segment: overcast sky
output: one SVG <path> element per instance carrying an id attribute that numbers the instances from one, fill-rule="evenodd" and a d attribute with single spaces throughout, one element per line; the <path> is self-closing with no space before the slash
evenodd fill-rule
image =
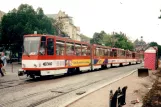
<path id="1" fill-rule="evenodd" d="M 155 41 L 161 44 L 161 18 L 159 21 L 158 17 L 161 13 L 160 14 L 161 4 L 161 0 L 0 0 L 0 10 L 6 12 L 13 9 L 13 8 L 17 8 L 20 4 L 25 3 L 32 5 L 35 10 L 38 7 L 42 7 L 44 11 L 45 14 L 53 14 L 58 13 L 59 10 L 65 11 L 68 14 L 73 17 L 74 22 L 76 26 L 80 26 L 81 32 L 82 33 L 90 37 L 92 37 L 94 32 L 99 32 L 103 30 L 108 33 L 110 33 L 113 31 L 117 31 L 117 32 L 121 31 L 127 34 L 127 35 L 131 40 L 140 39 L 141 36 L 143 36 L 143 39 L 147 42 Z"/>

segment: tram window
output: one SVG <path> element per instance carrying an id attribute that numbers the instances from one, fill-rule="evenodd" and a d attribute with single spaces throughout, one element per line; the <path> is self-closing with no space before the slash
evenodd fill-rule
<path id="1" fill-rule="evenodd" d="M 132 57 L 132 53 L 130 53 L 129 57 L 131 58 Z"/>
<path id="2" fill-rule="evenodd" d="M 65 51 L 65 44 L 64 46 L 65 42 L 63 41 L 57 40 L 56 43 L 56 54 L 59 55 L 63 56 Z"/>
<path id="3" fill-rule="evenodd" d="M 121 55 L 121 54 L 120 50 L 117 50 L 117 56 L 120 57 Z"/>
<path id="4" fill-rule="evenodd" d="M 130 52 L 128 50 L 126 53 L 127 58 L 128 57 L 130 57 Z"/>
<path id="5" fill-rule="evenodd" d="M 115 50 L 113 51 L 114 57 L 117 57 L 117 50 Z"/>
<path id="6" fill-rule="evenodd" d="M 106 54 L 104 55 L 109 56 L 110 56 L 110 49 L 106 49 Z"/>
<path id="7" fill-rule="evenodd" d="M 94 55 L 99 56 L 99 48 L 96 48 L 96 52 L 95 50 L 96 54 Z"/>
<path id="8" fill-rule="evenodd" d="M 75 44 L 75 48 L 76 56 L 81 56 L 81 44 Z"/>
<path id="9" fill-rule="evenodd" d="M 110 56 L 113 57 L 114 56 L 114 52 L 111 50 L 110 52 Z"/>
<path id="10" fill-rule="evenodd" d="M 103 56 L 108 56 L 108 50 L 107 49 L 103 49 Z"/>
<path id="11" fill-rule="evenodd" d="M 49 38 L 47 40 L 47 55 L 53 55 L 54 53 L 54 44 L 53 39 Z"/>
<path id="12" fill-rule="evenodd" d="M 122 54 L 123 58 L 125 55 L 125 51 L 123 49 Z"/>
<path id="13" fill-rule="evenodd" d="M 132 53 L 132 58 L 135 58 L 136 57 L 135 53 Z"/>
<path id="14" fill-rule="evenodd" d="M 104 56 L 103 53 L 103 49 L 101 48 L 99 48 L 99 56 Z"/>
<path id="15" fill-rule="evenodd" d="M 82 45 L 82 56 L 87 56 L 87 45 Z"/>
<path id="16" fill-rule="evenodd" d="M 74 48 L 74 44 L 72 43 L 67 42 L 66 45 L 66 55 L 71 56 L 71 55 L 75 55 Z"/>
<path id="17" fill-rule="evenodd" d="M 39 53 L 41 55 L 45 55 L 45 49 L 46 41 L 46 37 L 42 36 L 41 41 Z"/>
<path id="18" fill-rule="evenodd" d="M 126 57 L 129 57 L 129 54 L 127 50 L 126 53 Z"/>

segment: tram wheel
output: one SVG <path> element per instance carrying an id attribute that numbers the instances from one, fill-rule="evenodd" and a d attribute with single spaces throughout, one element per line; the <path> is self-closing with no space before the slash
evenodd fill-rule
<path id="1" fill-rule="evenodd" d="M 75 68 L 68 68 L 67 75 L 70 75 L 74 74 L 75 70 Z"/>
<path id="2" fill-rule="evenodd" d="M 123 64 L 121 63 L 118 65 L 121 67 L 123 67 Z"/>
<path id="3" fill-rule="evenodd" d="M 114 67 L 112 63 L 111 66 L 112 69 Z"/>
<path id="4" fill-rule="evenodd" d="M 36 79 L 35 75 L 30 75 L 30 78 L 35 79 Z"/>

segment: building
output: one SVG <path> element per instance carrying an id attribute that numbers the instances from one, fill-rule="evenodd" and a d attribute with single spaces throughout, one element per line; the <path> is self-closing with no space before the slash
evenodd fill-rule
<path id="1" fill-rule="evenodd" d="M 134 45 L 135 51 L 141 51 L 146 50 L 149 46 L 145 41 L 141 40 L 139 41 L 137 38 L 134 42 Z"/>
<path id="2" fill-rule="evenodd" d="M 47 14 L 47 16 L 52 18 L 56 20 L 56 21 L 59 25 L 59 26 L 63 32 L 65 32 L 71 39 L 81 41 L 80 32 L 80 28 L 74 25 L 72 18 L 72 17 L 69 16 L 69 15 L 62 11 L 59 11 L 58 14 Z"/>
<path id="3" fill-rule="evenodd" d="M 1 11 L 0 12 L 0 22 L 2 18 L 5 13 Z"/>

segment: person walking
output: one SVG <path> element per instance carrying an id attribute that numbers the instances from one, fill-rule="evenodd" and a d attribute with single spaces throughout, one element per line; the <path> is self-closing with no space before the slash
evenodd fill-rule
<path id="1" fill-rule="evenodd" d="M 1 60 L 1 56 L 0 59 L 0 71 L 2 78 L 4 76 L 3 71 L 2 73 L 3 61 Z"/>
<path id="2" fill-rule="evenodd" d="M 5 55 L 3 51 L 1 54 L 1 59 L 3 62 L 3 67 L 1 68 L 2 72 L 6 73 L 6 72 L 5 68 L 7 64 L 7 60 Z"/>

